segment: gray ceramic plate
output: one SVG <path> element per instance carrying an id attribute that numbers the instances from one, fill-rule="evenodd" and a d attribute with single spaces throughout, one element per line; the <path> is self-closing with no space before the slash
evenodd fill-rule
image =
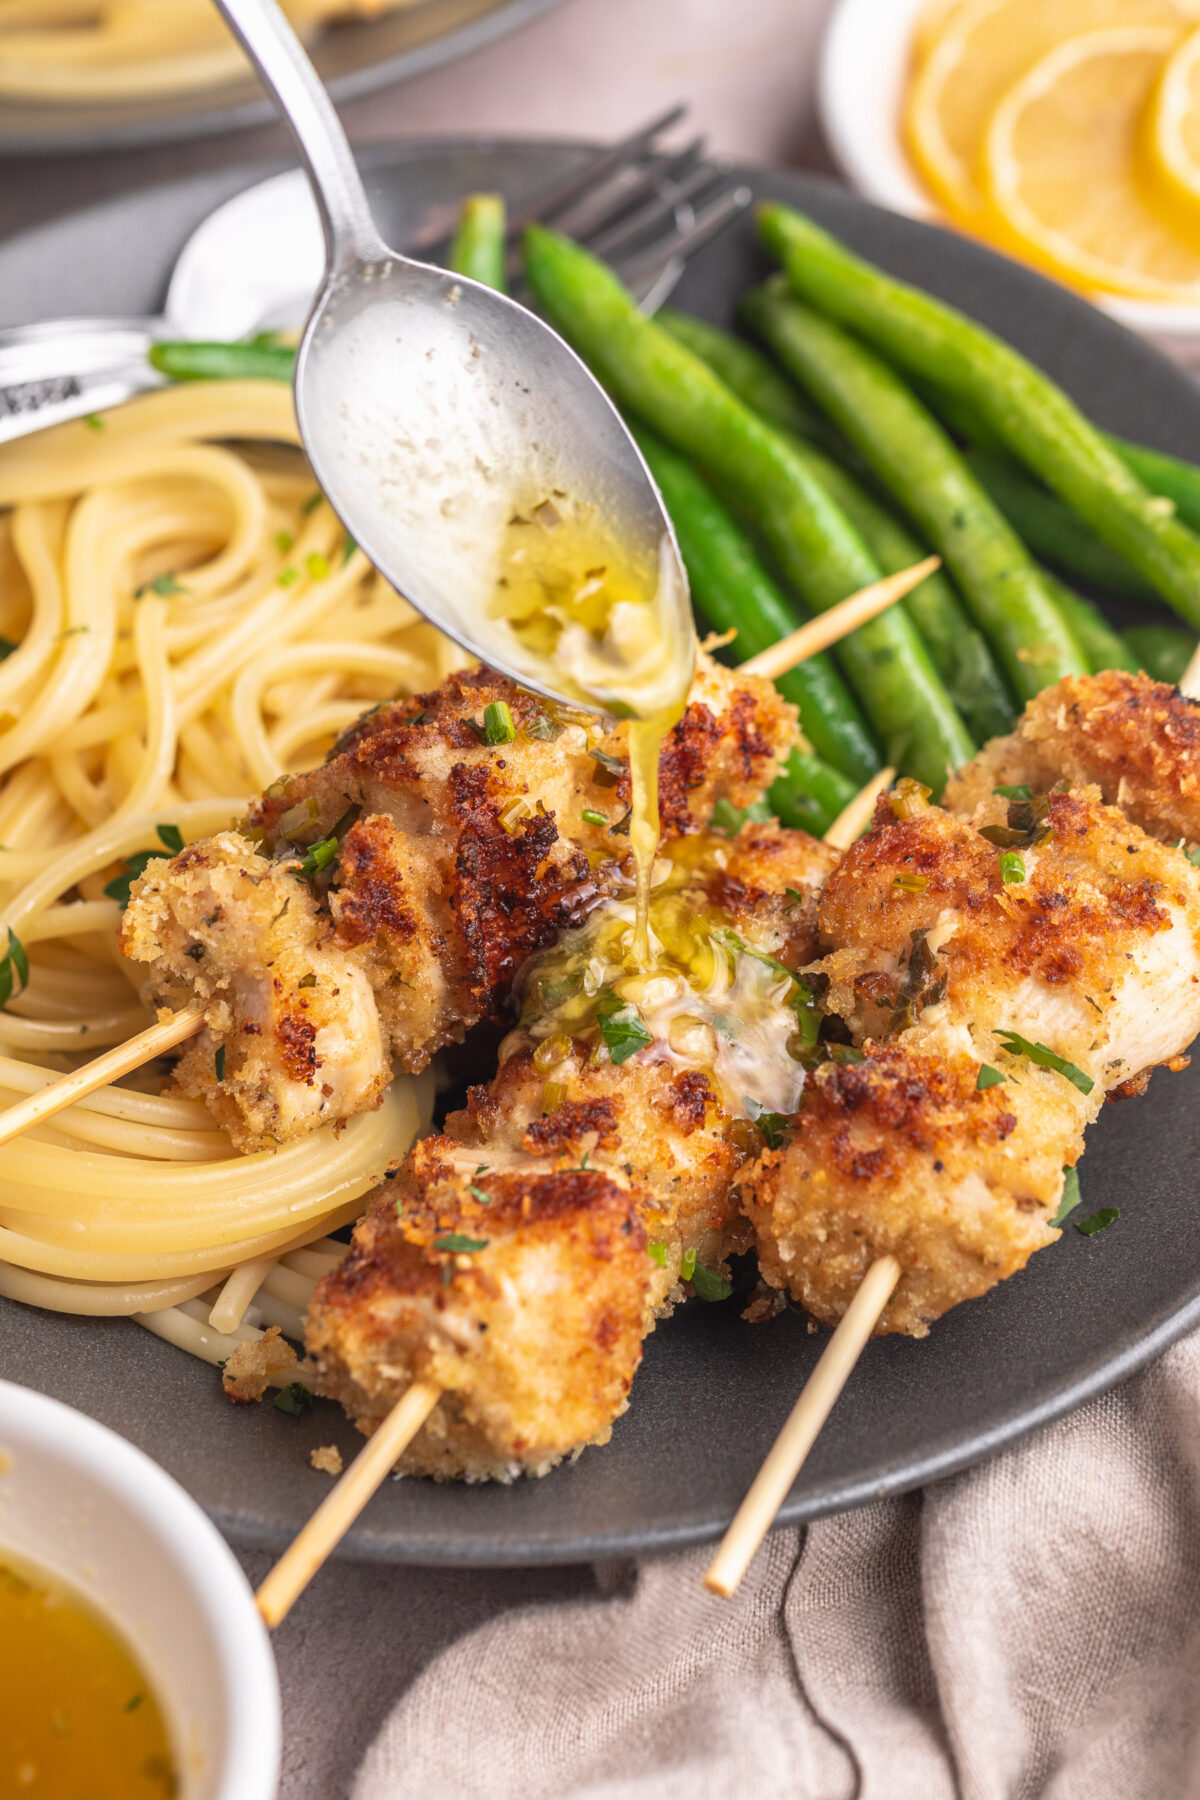
<path id="1" fill-rule="evenodd" d="M 275 113 L 248 70 L 245 78 L 186 94 L 87 104 L 0 99 L 0 156 L 33 156 L 178 140 L 232 130 L 269 121 Z M 557 5 L 560 0 L 417 0 L 416 4 L 379 19 L 341 22 L 321 33 L 312 50 L 316 66 L 335 99 L 343 102 L 417 75 L 479 47 Z"/>
<path id="2" fill-rule="evenodd" d="M 1108 1109 L 1092 1133 L 1081 1173 L 1086 1212 L 1117 1205 L 1120 1223 L 1090 1241 L 1071 1229 L 1015 1279 L 947 1316 L 924 1342 L 893 1338 L 871 1343 L 782 1516 L 798 1521 L 930 1481 L 976 1461 L 1129 1374 L 1200 1318 L 1200 1235 L 1194 1223 L 1195 1172 L 1200 1145 L 1200 1065 L 1188 1075 L 1156 1074 L 1146 1099 Z M 650 1337 L 629 1413 L 616 1426 L 611 1444 L 542 1480 L 504 1488 L 391 1483 L 372 1501 L 345 1548 L 354 1555 L 432 1563 L 548 1563 L 679 1545 L 717 1535 L 736 1505 L 821 1347 L 794 1315 L 749 1328 L 733 1304 L 689 1306 Z M 125 1321 L 90 1323 L 0 1303 L 0 1365 L 7 1376 L 64 1399 L 118 1429 L 167 1466 L 236 1540 L 276 1546 L 292 1535 L 329 1487 L 306 1463 L 309 1448 L 335 1439 L 349 1455 L 361 1441 L 331 1404 L 296 1422 L 269 1408 L 230 1408 L 210 1371 Z M 1066 292 L 969 242 L 876 210 L 833 186 L 797 175 L 748 173 L 757 192 L 800 204 L 881 264 L 949 298 L 1002 332 L 1057 376 L 1102 424 L 1165 449 L 1200 457 L 1200 390 L 1155 352 Z M 148 312 L 160 301 L 174 254 L 202 214 L 265 171 L 255 167 L 135 195 L 27 234 L 0 249 L 0 293 L 7 323 L 71 311 Z M 374 159 L 371 175 L 384 232 L 398 242 L 422 211 L 483 183 L 518 196 L 580 157 L 578 146 L 456 144 L 396 149 Z M 676 296 L 699 315 L 727 324 L 738 292 L 763 268 L 748 221 L 702 252 Z"/>

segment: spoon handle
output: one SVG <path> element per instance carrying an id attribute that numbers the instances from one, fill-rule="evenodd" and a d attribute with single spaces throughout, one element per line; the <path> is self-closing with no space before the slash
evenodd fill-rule
<path id="1" fill-rule="evenodd" d="M 389 253 L 377 231 L 351 147 L 321 79 L 275 0 L 216 0 L 216 5 L 238 39 L 288 127 L 311 180 L 325 236 L 328 274 L 341 273 L 359 261 L 372 262 Z"/>

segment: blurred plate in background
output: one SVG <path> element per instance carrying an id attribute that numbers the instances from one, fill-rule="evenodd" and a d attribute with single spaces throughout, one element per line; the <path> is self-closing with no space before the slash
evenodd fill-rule
<path id="1" fill-rule="evenodd" d="M 208 135 L 261 124 L 275 117 L 271 106 L 248 71 L 244 79 L 188 93 L 101 103 L 0 99 L 0 156 L 30 156 L 122 147 Z M 424 72 L 477 48 L 549 10 L 560 0 L 425 0 L 374 20 L 350 21 L 326 27 L 310 48 L 315 65 L 335 100 L 345 101 Z"/>

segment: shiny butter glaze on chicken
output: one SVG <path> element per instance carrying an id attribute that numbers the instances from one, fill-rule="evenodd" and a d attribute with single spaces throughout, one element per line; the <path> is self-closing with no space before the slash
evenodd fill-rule
<path id="1" fill-rule="evenodd" d="M 192 845 L 174 861 L 155 860 L 134 886 L 120 937 L 125 954 L 150 966 L 147 998 L 176 1006 L 193 994 L 207 1006 L 207 1029 L 183 1055 L 177 1073 L 182 1092 L 205 1100 L 242 1150 L 259 1149 L 377 1104 L 392 1060 L 413 1071 L 480 1020 L 502 1015 L 517 968 L 625 881 L 629 780 L 625 732 L 552 711 L 502 678 L 481 670 L 452 677 L 435 692 L 378 709 L 347 734 L 325 767 L 277 783 L 256 807 L 246 828 Z M 702 656 L 690 705 L 664 745 L 660 761 L 660 809 L 666 839 L 701 831 L 720 797 L 742 807 L 768 786 L 795 736 L 795 713 L 765 681 L 728 672 Z M 490 747 L 483 739 L 487 706 L 507 707 L 517 736 Z M 349 1000 L 341 1033 L 321 1008 L 337 969 L 348 972 L 336 998 Z M 314 844 L 326 845 L 323 863 L 306 856 Z"/>
<path id="2" fill-rule="evenodd" d="M 748 1247 L 750 1230 L 731 1200 L 732 1180 L 762 1142 L 740 1074 L 743 1064 L 703 1023 L 704 996 L 692 996 L 690 1015 L 650 984 L 672 984 L 681 954 L 629 979 L 633 1015 L 651 1040 L 618 1062 L 608 1048 L 585 990 L 575 988 L 563 1014 L 542 1011 L 541 989 L 569 987 L 572 967 L 598 968 L 601 933 L 595 932 L 576 950 L 538 958 L 522 983 L 525 1020 L 504 1042 L 500 1069 L 490 1084 L 470 1089 L 466 1111 L 448 1117 L 443 1136 L 418 1145 L 400 1173 L 405 1221 L 434 1209 L 458 1231 L 488 1235 L 500 1183 L 524 1183 L 529 1196 L 558 1191 L 553 1184 L 592 1174 L 606 1196 L 612 1182 L 636 1212 L 638 1282 L 620 1333 L 611 1326 L 614 1383 L 607 1391 L 611 1414 L 582 1432 L 573 1399 L 561 1397 L 572 1372 L 559 1358 L 558 1329 L 537 1285 L 534 1318 L 545 1339 L 542 1388 L 527 1375 L 530 1324 L 516 1310 L 489 1315 L 486 1339 L 463 1333 L 460 1320 L 476 1294 L 485 1256 L 455 1259 L 446 1269 L 415 1258 L 395 1221 L 394 1180 L 379 1190 L 344 1267 L 319 1285 L 309 1316 L 308 1346 L 321 1372 L 321 1390 L 340 1399 L 368 1431 L 414 1380 L 432 1372 L 451 1389 L 401 1466 L 450 1476 L 539 1472 L 573 1445 L 600 1441 L 621 1409 L 645 1331 L 685 1295 L 698 1268 L 720 1277 L 730 1254 Z M 793 983 L 768 965 L 807 958 L 815 947 L 816 899 L 833 857 L 805 834 L 749 825 L 731 842 L 708 841 L 678 887 L 652 907 L 652 930 L 667 931 L 682 904 L 717 933 L 734 933 L 744 950 L 716 939 L 714 959 L 763 984 L 777 1037 L 771 1065 L 757 1071 L 764 1086 L 788 1078 L 798 1093 L 805 1076 L 786 1048 L 796 1022 L 786 1000 Z M 577 1320 L 590 1317 L 596 1283 L 613 1275 L 607 1262 L 599 1272 L 567 1241 L 555 1266 L 554 1306 L 563 1307 L 572 1344 Z M 583 1228 L 575 1210 L 545 1220 L 531 1197 L 539 1246 Z M 706 994 L 724 993 L 728 970 L 710 969 Z M 688 1026 L 668 1035 L 663 1010 Z M 562 1413 L 557 1440 L 546 1421 L 556 1407 Z"/>

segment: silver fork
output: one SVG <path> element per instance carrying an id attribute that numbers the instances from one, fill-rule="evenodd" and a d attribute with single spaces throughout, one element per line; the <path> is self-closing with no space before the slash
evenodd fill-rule
<path id="1" fill-rule="evenodd" d="M 645 311 L 654 312 L 674 287 L 688 258 L 730 223 L 751 201 L 750 189 L 720 164 L 705 158 L 705 140 L 699 136 L 679 148 L 665 148 L 660 140 L 683 118 L 686 108 L 677 106 L 610 146 L 592 153 L 579 168 L 510 202 L 508 232 L 510 272 L 519 281 L 519 238 L 526 225 L 537 221 L 568 233 L 607 261 L 632 289 Z M 146 358 L 153 341 L 173 332 L 169 318 L 77 318 L 0 330 L 0 442 L 101 411 L 163 383 Z M 436 263 L 447 254 L 455 209 L 432 208 L 403 246 L 406 253 Z"/>

